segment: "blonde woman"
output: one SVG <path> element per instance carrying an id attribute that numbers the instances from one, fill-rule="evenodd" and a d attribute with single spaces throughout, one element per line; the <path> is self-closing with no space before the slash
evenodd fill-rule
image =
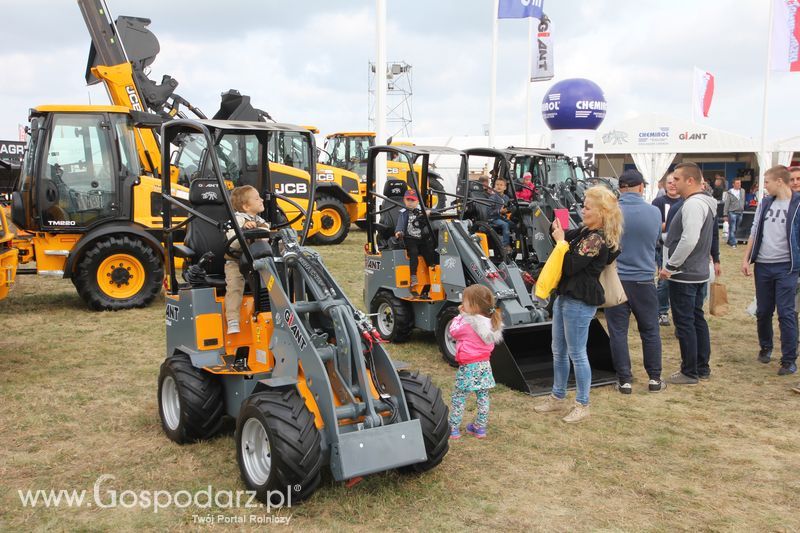
<path id="1" fill-rule="evenodd" d="M 606 186 L 595 186 L 586 191 L 583 212 L 583 224 L 580 228 L 564 232 L 557 218 L 553 225 L 552 236 L 556 242 L 565 241 L 569 243 L 569 250 L 564 257 L 562 277 L 557 290 L 558 295 L 553 307 L 552 328 L 552 348 L 554 363 L 554 380 L 552 392 L 545 402 L 535 407 L 535 411 L 542 413 L 563 411 L 567 407 L 566 390 L 571 361 L 576 379 L 576 402 L 568 415 L 562 419 L 568 423 L 576 423 L 589 416 L 589 393 L 591 381 L 591 370 L 586 349 L 589 327 L 598 307 L 606 300 L 599 278 L 602 271 L 617 256 L 622 232 L 622 214 L 616 197 Z"/>

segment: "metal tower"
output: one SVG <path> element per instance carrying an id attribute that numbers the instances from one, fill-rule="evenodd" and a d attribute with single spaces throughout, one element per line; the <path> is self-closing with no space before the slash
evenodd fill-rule
<path id="1" fill-rule="evenodd" d="M 387 104 L 386 115 L 387 129 L 390 136 L 403 136 L 408 137 L 412 135 L 412 97 L 413 93 L 412 84 L 412 66 L 403 61 L 387 61 Z M 375 118 L 376 80 L 375 63 L 369 61 L 368 74 L 368 120 L 370 129 L 375 130 Z M 378 145 L 386 141 L 384 140 L 377 140 Z"/>

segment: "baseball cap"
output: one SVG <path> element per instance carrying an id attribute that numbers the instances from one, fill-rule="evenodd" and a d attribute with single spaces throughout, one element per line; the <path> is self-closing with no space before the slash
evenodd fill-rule
<path id="1" fill-rule="evenodd" d="M 404 199 L 409 199 L 418 200 L 418 196 L 416 192 L 412 189 L 408 189 L 405 193 L 404 195 Z"/>
<path id="2" fill-rule="evenodd" d="M 618 181 L 619 183 L 619 187 L 635 187 L 641 184 L 647 184 L 642 175 L 638 170 L 633 169 L 629 169 L 624 171 L 620 176 Z"/>

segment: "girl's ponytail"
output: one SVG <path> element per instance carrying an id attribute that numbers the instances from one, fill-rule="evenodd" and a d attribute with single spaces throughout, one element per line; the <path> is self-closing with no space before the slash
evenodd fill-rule
<path id="1" fill-rule="evenodd" d="M 502 317 L 501 310 L 496 306 L 490 309 L 491 312 L 490 316 L 491 322 L 491 326 L 494 331 L 499 331 L 502 327 Z"/>

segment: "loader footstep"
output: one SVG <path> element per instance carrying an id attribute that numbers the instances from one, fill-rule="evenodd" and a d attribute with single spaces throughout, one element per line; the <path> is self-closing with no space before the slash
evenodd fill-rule
<path id="1" fill-rule="evenodd" d="M 350 489 L 361 483 L 364 479 L 363 477 L 359 476 L 352 478 L 344 482 L 344 486 L 349 489 Z"/>

